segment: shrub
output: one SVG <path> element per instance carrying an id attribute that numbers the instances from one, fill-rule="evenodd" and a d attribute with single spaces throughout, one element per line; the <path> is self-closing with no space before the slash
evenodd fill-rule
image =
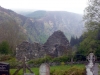
<path id="1" fill-rule="evenodd" d="M 44 57 L 46 58 L 41 58 L 35 59 L 28 61 L 28 65 L 29 64 L 39 65 L 46 62 L 57 62 L 58 63 L 63 62 L 64 65 L 66 63 L 64 62 L 70 61 L 70 57 L 66 56 L 57 57 L 53 58 L 49 56 Z"/>
<path id="2" fill-rule="evenodd" d="M 11 55 L 7 55 L 4 54 L 0 55 L 0 61 L 6 61 L 11 59 L 12 58 Z"/>
<path id="3" fill-rule="evenodd" d="M 85 68 L 79 68 L 75 66 L 72 67 L 68 70 L 55 70 L 51 71 L 50 75 L 85 75 Z"/>
<path id="4" fill-rule="evenodd" d="M 10 65 L 10 68 L 17 68 L 18 65 L 22 63 L 20 63 L 15 59 L 17 58 L 11 58 L 11 59 L 7 61 Z"/>
<path id="5" fill-rule="evenodd" d="M 61 65 L 65 65 L 65 63 L 63 62 L 61 62 Z"/>
<path id="6" fill-rule="evenodd" d="M 4 55 L 0 55 L 0 61 L 9 63 L 10 64 L 10 68 L 16 68 L 19 63 L 16 59 L 17 58 L 14 58 L 10 55 L 6 55 L 2 54 Z"/>
<path id="7" fill-rule="evenodd" d="M 28 64 L 35 64 L 33 65 L 37 66 L 41 64 L 46 62 L 50 62 L 52 58 L 48 56 L 44 58 L 40 58 L 28 61 Z"/>
<path id="8" fill-rule="evenodd" d="M 56 57 L 51 60 L 53 62 L 65 62 L 70 61 L 70 58 L 67 56 L 63 56 L 59 57 Z"/>

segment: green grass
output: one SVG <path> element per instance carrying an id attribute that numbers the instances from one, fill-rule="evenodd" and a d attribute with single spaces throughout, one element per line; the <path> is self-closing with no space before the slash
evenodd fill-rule
<path id="1" fill-rule="evenodd" d="M 68 70 L 73 66 L 77 67 L 81 69 L 85 67 L 85 65 L 81 64 L 78 64 L 74 65 L 66 65 L 54 66 L 50 67 L 50 72 L 57 71 L 67 71 Z M 31 68 L 31 70 L 36 74 L 34 75 L 39 75 L 39 68 Z M 10 71 L 11 75 L 17 70 L 15 69 L 10 69 Z M 23 71 L 22 68 L 17 75 L 22 75 Z M 27 72 L 29 73 L 28 69 Z"/>
<path id="2" fill-rule="evenodd" d="M 34 75 L 39 75 L 39 68 L 31 68 L 31 70 L 36 74 Z M 14 73 L 17 69 L 10 69 L 10 74 L 13 75 Z M 23 69 L 21 69 L 18 73 L 17 75 L 22 75 L 23 73 Z M 27 73 L 30 73 L 29 70 L 26 70 Z"/>

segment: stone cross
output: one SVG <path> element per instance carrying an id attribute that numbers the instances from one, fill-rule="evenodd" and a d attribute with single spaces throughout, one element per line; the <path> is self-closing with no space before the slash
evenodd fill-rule
<path id="1" fill-rule="evenodd" d="M 43 65 L 42 63 L 39 69 L 39 75 L 50 75 L 50 68 L 48 64 L 47 63 L 43 63 Z"/>
<path id="2" fill-rule="evenodd" d="M 90 63 L 94 63 L 95 59 L 95 57 L 94 53 L 90 53 L 87 57 L 87 59 L 89 62 Z"/>
<path id="3" fill-rule="evenodd" d="M 86 65 L 86 75 L 94 75 L 93 67 L 94 65 L 95 57 L 94 53 L 90 53 L 87 57 L 88 62 L 89 61 L 88 65 Z"/>

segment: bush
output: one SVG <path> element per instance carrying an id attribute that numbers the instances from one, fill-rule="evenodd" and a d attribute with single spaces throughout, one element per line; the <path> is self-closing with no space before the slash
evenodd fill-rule
<path id="1" fill-rule="evenodd" d="M 66 56 L 62 56 L 60 57 L 56 57 L 51 60 L 53 62 L 66 62 L 70 61 L 70 57 Z"/>
<path id="2" fill-rule="evenodd" d="M 61 65 L 65 65 L 65 63 L 63 62 L 61 62 Z"/>
<path id="3" fill-rule="evenodd" d="M 22 64 L 20 63 L 15 59 L 17 58 L 11 58 L 11 59 L 7 61 L 10 65 L 10 68 L 17 68 L 19 64 Z"/>
<path id="4" fill-rule="evenodd" d="M 28 64 L 35 64 L 33 65 L 37 66 L 41 64 L 46 62 L 50 62 L 52 58 L 48 56 L 44 58 L 40 58 L 28 61 Z"/>
<path id="5" fill-rule="evenodd" d="M 52 62 L 50 63 L 55 62 L 59 63 L 63 62 L 64 63 L 70 61 L 70 57 L 66 56 L 57 57 L 53 58 L 49 56 L 48 56 L 44 58 L 40 58 L 28 61 L 28 64 L 32 64 L 36 66 L 46 62 Z"/>
<path id="6" fill-rule="evenodd" d="M 2 62 L 6 62 L 10 64 L 10 68 L 16 68 L 17 67 L 19 63 L 16 59 L 17 58 L 15 58 L 10 55 L 6 55 L 2 54 L 4 55 L 0 55 L 0 61 Z"/>
<path id="7" fill-rule="evenodd" d="M 50 75 L 85 75 L 85 68 L 78 68 L 75 66 L 72 67 L 68 70 L 55 70 L 51 71 Z"/>
<path id="8" fill-rule="evenodd" d="M 11 59 L 12 57 L 9 55 L 2 54 L 1 56 L 0 54 L 0 61 L 6 61 Z"/>

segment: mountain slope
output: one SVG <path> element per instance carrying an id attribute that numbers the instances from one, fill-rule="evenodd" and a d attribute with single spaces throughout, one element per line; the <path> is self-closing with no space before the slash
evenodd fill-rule
<path id="1" fill-rule="evenodd" d="M 76 14 L 63 11 L 37 11 L 30 14 L 26 16 L 26 17 L 16 13 L 14 11 L 0 7 L 0 22 L 10 21 L 8 20 L 13 19 L 18 25 L 22 30 L 22 33 L 27 35 L 27 40 L 31 42 L 38 42 L 42 43 L 46 42 L 47 38 L 55 31 L 59 30 L 63 31 L 67 38 L 68 38 L 69 40 L 72 35 L 76 36 L 80 36 L 82 33 L 83 28 L 82 17 L 81 15 Z"/>
<path id="2" fill-rule="evenodd" d="M 11 10 L 3 8 L 4 7 L 0 7 L 0 21 L 1 23 L 4 22 L 12 20 L 14 20 L 22 30 L 22 33 L 27 35 L 27 39 L 28 41 L 29 39 L 32 40 L 30 41 L 35 40 L 33 41 L 38 40 L 34 38 L 38 37 L 34 34 L 38 34 L 37 33 L 35 30 L 35 28 L 31 19 L 19 14 L 18 14 Z M 34 29 L 33 30 L 32 32 L 33 32 L 35 33 L 31 35 L 34 35 L 36 36 L 32 36 L 32 39 L 29 38 L 28 36 L 32 34 L 31 33 L 30 31 L 31 29 L 30 28 Z"/>
<path id="3" fill-rule="evenodd" d="M 60 30 L 64 32 L 68 39 L 71 39 L 69 38 L 73 35 L 79 37 L 82 33 L 84 26 L 83 22 L 82 21 L 82 15 L 77 14 L 63 11 L 38 11 L 34 12 L 28 15 L 25 16 L 30 17 L 31 17 L 31 18 L 36 20 L 34 24 L 38 27 L 36 29 L 40 31 L 39 33 L 40 33 L 43 32 L 41 33 L 48 35 L 46 36 L 50 36 L 54 31 Z M 39 29 L 40 25 L 42 28 Z M 42 14 L 39 13 L 42 12 Z M 39 16 L 36 16 L 37 15 Z"/>

